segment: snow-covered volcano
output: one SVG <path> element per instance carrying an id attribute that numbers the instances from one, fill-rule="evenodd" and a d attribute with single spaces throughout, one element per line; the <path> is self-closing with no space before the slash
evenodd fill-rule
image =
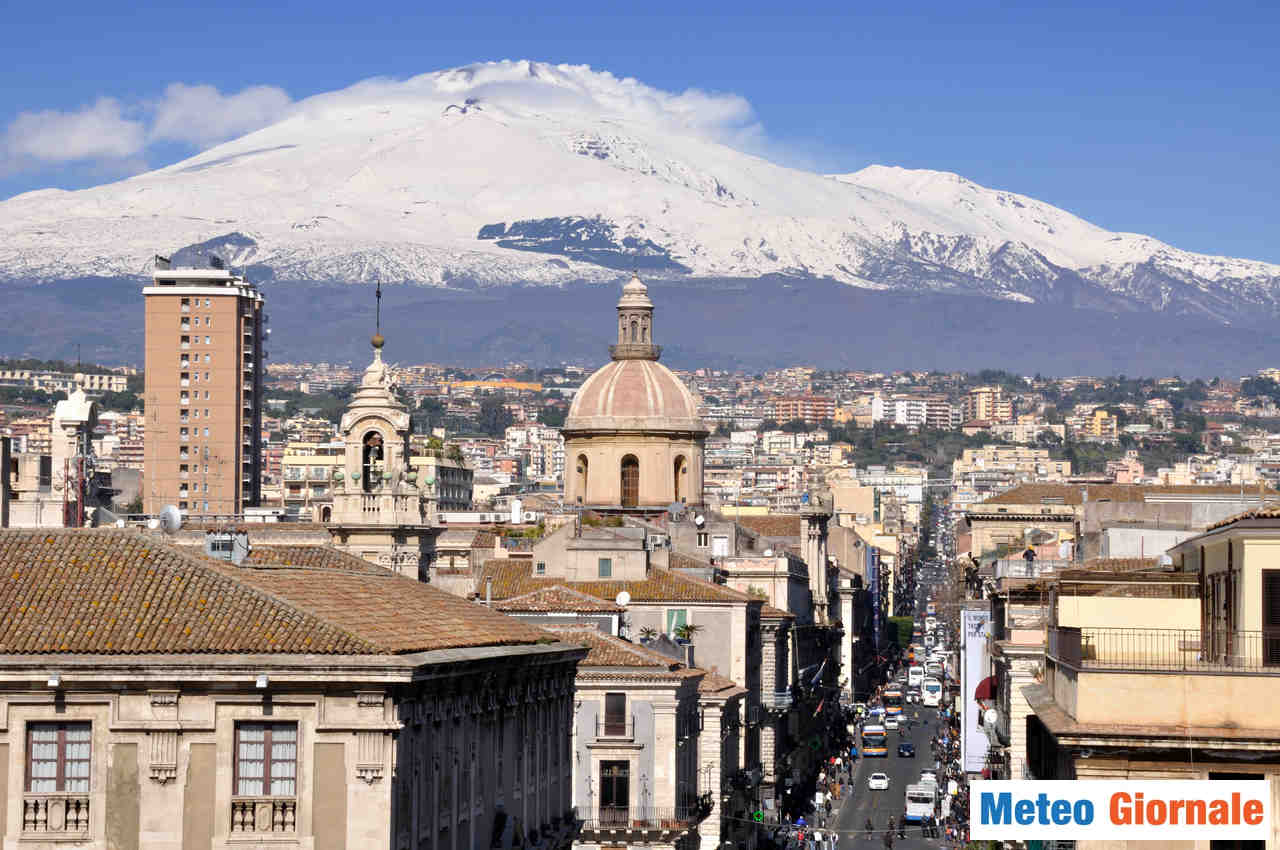
<path id="1" fill-rule="evenodd" d="M 873 166 L 848 175 L 820 175 L 783 167 L 736 149 L 755 132 L 749 107 L 738 98 L 698 93 L 670 94 L 582 66 L 500 61 L 432 73 L 401 81 L 370 81 L 300 102 L 279 122 L 165 168 L 85 191 L 34 191 L 0 203 L 0 280 L 29 281 L 145 275 L 152 255 L 196 245 L 280 281 L 495 285 L 613 280 L 635 266 L 656 278 L 754 278 L 772 274 L 829 279 L 868 288 L 976 294 L 1011 300 L 1202 314 L 1221 320 L 1275 315 L 1280 266 L 1183 252 L 1146 236 L 1109 232 L 1047 204 L 1013 193 L 986 189 L 954 174 Z"/>

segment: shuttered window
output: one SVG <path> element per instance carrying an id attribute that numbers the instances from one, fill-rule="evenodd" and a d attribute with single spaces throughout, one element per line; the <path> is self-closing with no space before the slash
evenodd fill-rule
<path id="1" fill-rule="evenodd" d="M 239 723 L 236 728 L 235 792 L 237 796 L 296 796 L 297 760 L 297 726 L 293 723 Z"/>
<path id="2" fill-rule="evenodd" d="M 1280 666 L 1280 570 L 1262 570 L 1262 620 L 1264 649 L 1263 664 L 1269 666 Z"/>

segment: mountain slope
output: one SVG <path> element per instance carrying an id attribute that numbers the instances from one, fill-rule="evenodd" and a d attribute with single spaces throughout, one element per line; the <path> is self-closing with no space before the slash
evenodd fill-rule
<path id="1" fill-rule="evenodd" d="M 733 99 L 692 92 L 673 95 L 581 66 L 502 61 L 427 74 L 402 82 L 372 81 L 300 102 L 283 121 L 163 169 L 81 192 L 39 191 L 0 202 L 0 281 L 35 283 L 79 278 L 145 276 L 151 256 L 190 246 L 189 255 L 215 251 L 262 279 L 323 283 L 394 282 L 456 287 L 610 281 L 636 266 L 655 279 L 761 278 L 770 275 L 830 280 L 862 288 L 982 296 L 1018 302 L 1192 315 L 1223 322 L 1263 323 L 1280 313 L 1280 265 L 1186 253 L 1146 236 L 1107 232 L 1069 213 L 1025 196 L 984 188 L 953 174 L 873 166 L 851 174 L 824 176 L 781 167 L 716 140 L 750 128 L 749 110 Z"/>

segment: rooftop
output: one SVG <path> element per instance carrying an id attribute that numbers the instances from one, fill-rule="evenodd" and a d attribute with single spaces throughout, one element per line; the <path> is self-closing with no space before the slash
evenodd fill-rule
<path id="1" fill-rule="evenodd" d="M 614 600 L 621 591 L 628 591 L 632 602 L 733 602 L 751 601 L 751 597 L 732 589 L 678 573 L 653 568 L 645 579 L 636 581 L 608 580 L 567 582 L 562 579 L 531 576 L 531 564 L 527 559 L 507 559 L 485 560 L 476 584 L 477 593 L 484 594 L 487 578 L 493 578 L 492 593 L 493 599 L 507 599 L 557 585 L 604 600 Z"/>
<path id="2" fill-rule="evenodd" d="M 396 654 L 429 650 L 548 642 L 547 632 L 324 546 L 255 546 L 248 564 L 238 567 L 136 530 L 79 529 L 50 531 L 0 530 L 0 653 L 150 654 L 229 653 Z"/>
<path id="3" fill-rule="evenodd" d="M 1032 505 L 1057 504 L 1076 506 L 1089 502 L 1109 501 L 1116 502 L 1144 502 L 1156 497 L 1168 498 L 1221 497 L 1235 496 L 1246 497 L 1272 496 L 1280 498 L 1280 493 L 1270 489 L 1260 490 L 1256 487 L 1243 488 L 1237 485 L 1172 486 L 1099 484 L 1059 484 L 1034 483 L 1022 484 L 975 505 L 970 509 L 978 509 L 985 505 Z"/>

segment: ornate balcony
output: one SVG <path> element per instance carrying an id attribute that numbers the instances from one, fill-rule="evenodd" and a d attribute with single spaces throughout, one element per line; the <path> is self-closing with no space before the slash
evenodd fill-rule
<path id="1" fill-rule="evenodd" d="M 89 795 L 85 793 L 32 793 L 23 795 L 23 835 L 76 836 L 87 836 L 89 828 Z"/>
<path id="2" fill-rule="evenodd" d="M 292 798 L 252 797 L 233 797 L 231 805 L 231 833 L 296 833 L 296 816 L 297 800 Z"/>

